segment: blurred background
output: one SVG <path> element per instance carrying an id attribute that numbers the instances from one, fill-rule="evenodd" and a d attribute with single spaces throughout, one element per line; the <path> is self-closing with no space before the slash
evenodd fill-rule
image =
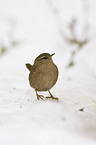
<path id="1" fill-rule="evenodd" d="M 28 55 L 28 58 L 33 56 L 32 55 L 34 54 L 34 58 L 39 54 L 43 52 L 51 52 L 49 53 L 55 52 L 57 56 L 56 61 L 57 59 L 56 63 L 60 62 L 59 63 L 60 68 L 70 68 L 74 66 L 79 63 L 81 58 L 83 64 L 87 65 L 88 69 L 91 69 L 94 76 L 96 71 L 95 66 L 95 40 L 96 30 L 95 25 L 96 27 L 96 21 L 94 16 L 95 12 L 95 1 L 93 0 L 77 0 L 79 1 L 71 0 L 73 1 L 68 0 L 67 2 L 63 0 L 58 1 L 58 0 L 43 0 L 39 2 L 38 0 L 34 2 L 29 0 L 27 1 L 25 0 L 15 1 L 7 0 L 9 1 L 4 0 L 3 2 L 0 2 L 0 53 L 0 57 L 7 52 L 11 51 L 14 47 L 15 50 L 20 47 L 26 47 L 25 52 L 30 54 L 31 51 L 31 55 Z"/>
<path id="2" fill-rule="evenodd" d="M 28 139 L 30 145 L 31 143 L 38 144 L 58 144 L 58 143 L 63 145 L 64 143 L 69 144 L 74 143 L 76 138 L 69 134 L 70 131 L 76 135 L 78 134 L 82 136 L 82 137 L 86 136 L 87 137 L 86 141 L 81 138 L 77 139 L 76 143 L 92 144 L 94 139 L 96 142 L 96 19 L 95 15 L 96 11 L 96 0 L 27 0 L 0 0 L 0 102 L 1 106 L 0 111 L 0 124 L 1 132 L 0 134 L 2 139 L 1 142 L 5 145 L 6 143 L 13 144 L 15 139 L 19 141 L 16 142 L 21 145 L 28 144 Z M 55 54 L 53 59 L 59 70 L 59 78 L 57 83 L 52 90 L 55 96 L 58 96 L 61 100 L 61 102 L 57 104 L 56 102 L 40 102 L 40 104 L 34 101 L 36 99 L 34 91 L 30 87 L 28 83 L 28 72 L 25 66 L 25 63 L 29 63 L 33 64 L 36 57 L 40 54 L 46 52 Z M 38 142 L 36 142 L 36 131 L 39 137 L 40 131 L 44 135 L 45 131 L 47 135 L 44 140 L 40 137 Z M 51 140 L 47 138 L 50 133 L 56 134 L 57 139 L 51 138 Z M 26 136 L 26 142 L 20 138 Z M 65 129 L 66 127 L 69 131 L 67 136 Z M 39 125 L 43 126 L 38 131 L 38 127 Z M 62 135 L 58 139 L 58 132 Z M 35 135 L 33 140 L 31 137 L 31 134 Z M 92 139 L 92 142 L 88 141 L 88 138 Z M 12 136 L 14 140 L 11 140 L 11 136 Z M 69 135 L 71 139 L 69 143 L 69 141 Z M 35 125 L 37 129 L 35 132 Z M 3 139 L 6 137 L 7 141 Z M 9 139 L 7 133 L 9 133 Z M 63 140 L 65 136 L 66 140 Z M 23 132 L 24 129 L 25 135 Z M 17 138 L 14 136 L 17 135 Z M 2 131 L 4 132 L 2 135 Z M 30 136 L 29 140 L 28 136 Z"/>

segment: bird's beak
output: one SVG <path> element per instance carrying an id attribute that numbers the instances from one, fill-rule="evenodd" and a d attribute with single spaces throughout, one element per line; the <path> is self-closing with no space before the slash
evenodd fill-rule
<path id="1" fill-rule="evenodd" d="M 51 57 L 56 54 L 54 53 L 50 55 Z"/>

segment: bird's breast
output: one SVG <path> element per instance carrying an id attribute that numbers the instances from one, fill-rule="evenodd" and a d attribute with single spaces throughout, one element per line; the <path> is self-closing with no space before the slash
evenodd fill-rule
<path id="1" fill-rule="evenodd" d="M 55 84 L 57 80 L 58 76 L 58 70 L 55 64 L 53 62 L 52 64 L 42 65 L 37 67 L 35 71 L 36 72 L 30 72 L 29 79 L 31 87 L 35 88 L 37 91 L 46 91 L 52 88 Z"/>

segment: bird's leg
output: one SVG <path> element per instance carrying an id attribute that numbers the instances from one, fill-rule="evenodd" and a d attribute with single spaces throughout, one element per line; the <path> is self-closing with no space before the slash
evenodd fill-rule
<path id="1" fill-rule="evenodd" d="M 40 99 L 45 100 L 43 98 L 45 97 L 42 95 L 38 95 L 37 90 L 34 91 L 36 91 L 36 95 L 38 100 Z"/>
<path id="2" fill-rule="evenodd" d="M 47 98 L 51 98 L 58 101 L 59 98 L 55 97 L 53 97 L 53 96 L 49 90 L 48 91 L 50 95 L 50 97 L 45 97 Z"/>

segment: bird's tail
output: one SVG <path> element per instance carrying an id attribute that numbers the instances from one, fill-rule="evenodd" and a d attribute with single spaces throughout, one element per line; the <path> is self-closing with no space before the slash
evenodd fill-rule
<path id="1" fill-rule="evenodd" d="M 32 66 L 32 65 L 28 63 L 29 64 L 25 64 L 28 70 L 31 71 L 33 67 Z"/>

